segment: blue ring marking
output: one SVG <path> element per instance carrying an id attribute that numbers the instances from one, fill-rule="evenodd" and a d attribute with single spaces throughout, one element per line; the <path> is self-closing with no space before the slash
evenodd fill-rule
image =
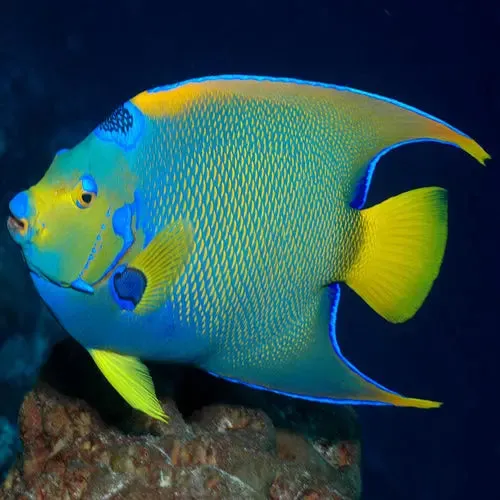
<path id="1" fill-rule="evenodd" d="M 124 271 L 119 273 L 114 273 L 114 287 L 119 297 L 125 300 L 129 300 L 136 306 L 139 304 L 143 297 L 147 287 L 147 279 L 145 274 L 141 271 L 135 268 L 130 267 L 126 267 Z"/>
<path id="2" fill-rule="evenodd" d="M 447 127 L 462 136 L 471 139 L 470 137 L 441 119 L 427 113 L 416 108 L 393 99 L 376 94 L 344 86 L 290 78 L 285 78 L 264 76 L 229 74 L 224 75 L 203 77 L 186 80 L 185 81 L 163 86 L 159 86 L 147 91 L 149 93 L 156 93 L 171 90 L 190 83 L 203 83 L 208 81 L 225 80 L 234 80 L 253 81 L 284 83 L 288 83 L 300 85 L 307 85 L 340 91 L 344 91 L 365 96 L 383 101 L 397 106 L 439 123 Z"/>
<path id="3" fill-rule="evenodd" d="M 108 131 L 103 129 L 101 124 L 94 131 L 94 133 L 101 141 L 114 143 L 126 152 L 135 149 L 144 132 L 145 126 L 145 118 L 142 112 L 133 104 L 129 100 L 122 106 L 131 113 L 133 122 L 131 129 L 124 133 L 119 131 Z"/>
<path id="4" fill-rule="evenodd" d="M 127 265 L 123 264 L 118 266 L 113 273 L 108 281 L 108 286 L 111 295 L 113 299 L 122 310 L 133 311 L 136 307 L 132 301 L 124 300 L 120 298 L 115 288 L 114 283 L 114 278 L 116 274 L 120 273 L 125 271 Z"/>

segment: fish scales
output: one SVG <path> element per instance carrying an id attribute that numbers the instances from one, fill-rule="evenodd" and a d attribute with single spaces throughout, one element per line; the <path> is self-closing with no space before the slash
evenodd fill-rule
<path id="1" fill-rule="evenodd" d="M 357 214 L 347 206 L 340 185 L 344 158 L 335 131 L 345 127 L 335 114 L 328 113 L 328 102 L 317 101 L 313 108 L 293 97 L 254 101 L 234 94 L 222 95 L 215 91 L 202 94 L 172 117 L 153 120 L 156 130 L 144 140 L 137 153 L 137 165 L 148 165 L 144 186 L 146 210 L 152 214 L 145 230 L 154 234 L 170 221 L 183 217 L 195 222 L 195 248 L 185 273 L 174 290 L 174 304 L 180 318 L 194 325 L 200 335 L 224 338 L 218 348 L 237 365 L 271 361 L 273 357 L 300 356 L 301 345 L 307 345 L 311 322 L 316 318 L 320 291 L 347 267 L 354 257 L 357 241 L 349 236 L 356 234 Z M 240 346 L 250 341 L 258 346 L 251 359 L 245 359 Z M 162 216 L 157 218 L 154 203 L 158 200 Z M 169 141 L 170 127 L 176 130 L 175 141 Z M 168 186 L 167 197 L 161 192 L 164 185 Z M 188 207 L 185 200 L 193 200 Z M 147 190 L 149 182 L 154 188 Z"/>

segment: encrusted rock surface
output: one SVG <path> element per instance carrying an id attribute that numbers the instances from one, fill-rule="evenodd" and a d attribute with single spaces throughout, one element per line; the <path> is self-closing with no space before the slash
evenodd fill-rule
<path id="1" fill-rule="evenodd" d="M 125 425 L 127 432 L 104 423 L 96 412 L 83 401 L 66 397 L 41 382 L 25 399 L 20 416 L 20 427 L 25 449 L 0 489 L 1 500 L 118 499 L 260 499 L 357 499 L 360 495 L 359 460 L 359 443 L 355 441 L 310 441 L 288 430 L 276 429 L 267 415 L 259 410 L 227 405 L 212 405 L 196 411 L 187 423 L 171 400 L 164 400 L 164 408 L 171 419 L 168 426 L 136 413 Z"/>

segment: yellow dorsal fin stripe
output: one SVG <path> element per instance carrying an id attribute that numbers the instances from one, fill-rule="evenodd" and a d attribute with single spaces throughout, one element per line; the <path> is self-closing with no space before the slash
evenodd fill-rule
<path id="1" fill-rule="evenodd" d="M 146 248 L 142 251 L 129 263 L 129 267 L 138 270 L 143 273 L 146 278 L 146 286 L 143 296 L 133 311 L 138 314 L 144 314 L 152 312 L 162 306 L 171 294 L 174 285 L 181 275 L 186 265 L 193 246 L 193 239 L 192 228 L 187 222 L 180 220 L 172 223 L 156 235 Z"/>
<path id="2" fill-rule="evenodd" d="M 389 321 L 397 323 L 406 321 L 416 313 L 427 296 L 438 274 L 445 250 L 447 235 L 447 193 L 443 188 L 429 187 L 407 192 L 389 199 L 376 206 L 361 211 L 363 237 L 357 258 L 345 281 L 354 290 L 379 314 Z"/>
<path id="3" fill-rule="evenodd" d="M 98 367 L 110 383 L 121 396 L 134 408 L 154 418 L 167 423 L 169 418 L 164 412 L 160 403 L 157 398 L 152 378 L 146 366 L 137 358 L 108 351 L 91 349 L 89 352 Z"/>

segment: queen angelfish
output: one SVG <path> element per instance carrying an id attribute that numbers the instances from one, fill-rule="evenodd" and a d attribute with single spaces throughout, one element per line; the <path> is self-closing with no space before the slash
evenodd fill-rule
<path id="1" fill-rule="evenodd" d="M 86 348 L 114 388 L 134 407 L 158 419 L 166 420 L 147 369 L 140 359 L 191 364 L 223 378 L 286 395 L 329 403 L 359 403 L 431 408 L 440 403 L 401 396 L 365 376 L 343 356 L 336 339 L 335 323 L 342 286 L 347 285 L 381 316 L 393 323 L 405 322 L 419 310 L 440 270 L 447 238 L 447 192 L 439 186 L 411 190 L 365 209 L 366 196 L 379 157 L 398 146 L 419 141 L 434 141 L 459 146 L 482 164 L 490 157 L 474 140 L 438 119 L 400 102 L 349 88 L 295 80 L 241 76 L 222 76 L 193 80 L 140 93 L 118 109 L 75 148 L 58 152 L 41 182 L 11 199 L 8 228 L 23 252 L 37 290 L 64 328 Z"/>

